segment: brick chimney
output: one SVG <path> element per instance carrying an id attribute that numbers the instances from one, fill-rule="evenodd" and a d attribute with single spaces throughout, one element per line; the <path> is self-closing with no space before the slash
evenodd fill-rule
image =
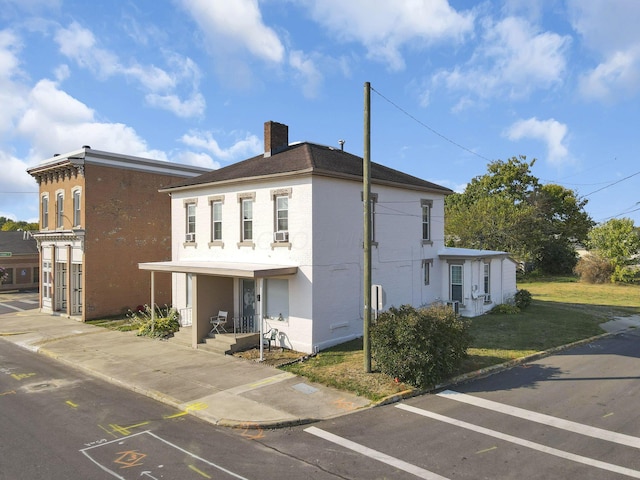
<path id="1" fill-rule="evenodd" d="M 264 125 L 264 158 L 270 157 L 270 156 L 286 149 L 289 143 L 288 138 L 288 126 L 283 124 L 271 121 L 267 121 Z"/>

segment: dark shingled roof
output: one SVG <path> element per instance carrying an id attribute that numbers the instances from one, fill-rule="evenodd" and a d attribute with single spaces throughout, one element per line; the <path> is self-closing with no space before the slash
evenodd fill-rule
<path id="1" fill-rule="evenodd" d="M 29 255 L 38 254 L 37 243 L 35 239 L 30 236 L 25 237 L 25 232 L 21 231 L 0 231 L 0 252 L 10 252 L 14 255 Z"/>
<path id="2" fill-rule="evenodd" d="M 184 187 L 197 186 L 244 179 L 305 172 L 341 178 L 362 179 L 363 163 L 362 158 L 336 148 L 304 142 L 290 145 L 288 148 L 269 157 L 261 155 L 175 183 L 163 190 L 169 190 Z M 376 163 L 371 163 L 371 178 L 373 183 L 391 184 L 402 187 L 423 190 L 437 191 L 443 194 L 451 194 L 452 190 Z"/>

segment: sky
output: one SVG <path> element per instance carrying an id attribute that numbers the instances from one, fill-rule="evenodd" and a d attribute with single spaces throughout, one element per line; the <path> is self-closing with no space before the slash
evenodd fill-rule
<path id="1" fill-rule="evenodd" d="M 371 160 L 461 192 L 472 178 L 486 173 L 488 162 L 522 156 L 535 161 L 531 172 L 543 182 L 560 184 L 589 201 L 585 209 L 596 223 L 627 216 L 640 226 L 640 13 L 639 0 L 347 0 L 0 0 L 0 215 L 16 220 L 38 221 L 38 185 L 25 170 L 55 155 L 89 145 L 95 149 L 217 169 L 263 152 L 263 125 L 270 120 L 289 125 L 289 140 L 336 146 L 344 139 L 344 149 L 362 157 L 364 146 L 364 84 L 371 83 Z"/>

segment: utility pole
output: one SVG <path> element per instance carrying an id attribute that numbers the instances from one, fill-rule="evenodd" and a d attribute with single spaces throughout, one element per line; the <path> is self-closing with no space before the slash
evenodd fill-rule
<path id="1" fill-rule="evenodd" d="M 365 81 L 364 88 L 364 144 L 363 167 L 363 193 L 364 215 L 364 233 L 363 237 L 364 255 L 364 290 L 363 339 L 364 369 L 365 373 L 371 373 L 371 354 L 369 329 L 371 321 L 371 286 L 372 282 L 371 275 L 371 206 L 370 183 L 371 179 L 370 166 L 371 162 L 370 157 L 370 83 Z"/>

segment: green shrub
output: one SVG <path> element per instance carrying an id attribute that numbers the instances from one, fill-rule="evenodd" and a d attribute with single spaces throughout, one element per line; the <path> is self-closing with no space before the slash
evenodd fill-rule
<path id="1" fill-rule="evenodd" d="M 612 282 L 633 283 L 637 283 L 640 277 L 640 271 L 636 268 L 628 266 L 620 266 L 616 266 L 611 278 Z"/>
<path id="2" fill-rule="evenodd" d="M 520 308 L 513 304 L 507 303 L 497 305 L 488 312 L 490 314 L 516 314 L 520 313 Z"/>
<path id="3" fill-rule="evenodd" d="M 532 300 L 532 296 L 529 291 L 524 289 L 519 289 L 516 293 L 514 297 L 515 306 L 520 310 L 524 309 L 530 305 Z"/>
<path id="4" fill-rule="evenodd" d="M 167 307 L 161 308 L 156 305 L 155 310 L 155 319 L 152 318 L 152 311 L 150 305 L 145 305 L 137 307 L 136 311 L 129 311 L 128 317 L 130 318 L 134 327 L 138 329 L 138 336 L 162 337 L 166 337 L 178 331 L 180 327 L 178 319 L 179 315 L 176 309 Z"/>
<path id="5" fill-rule="evenodd" d="M 614 265 L 608 260 L 596 254 L 587 254 L 579 260 L 575 268 L 575 272 L 580 276 L 580 280 L 587 283 L 596 284 L 610 283 L 614 272 Z"/>
<path id="6" fill-rule="evenodd" d="M 370 332 L 372 357 L 380 371 L 401 381 L 422 388 L 434 386 L 455 372 L 467 354 L 466 352 L 471 343 L 468 323 L 456 315 L 451 308 L 444 305 L 438 305 L 417 309 L 407 304 L 398 308 L 392 307 L 386 312 L 381 313 L 376 321 L 371 327 Z"/>

